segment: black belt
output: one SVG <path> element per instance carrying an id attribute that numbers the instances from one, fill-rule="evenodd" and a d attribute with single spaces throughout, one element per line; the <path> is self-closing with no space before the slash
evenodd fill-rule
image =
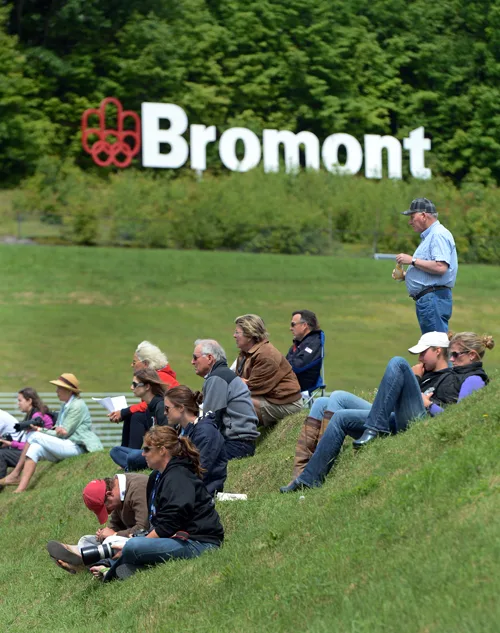
<path id="1" fill-rule="evenodd" d="M 448 289 L 452 290 L 449 287 L 445 286 L 431 286 L 426 288 L 416 295 L 410 295 L 411 298 L 415 301 L 417 301 L 422 297 L 429 293 L 434 292 L 440 290 Z"/>

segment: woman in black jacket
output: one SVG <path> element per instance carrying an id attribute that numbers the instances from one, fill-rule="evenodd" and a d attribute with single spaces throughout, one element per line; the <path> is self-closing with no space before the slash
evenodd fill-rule
<path id="1" fill-rule="evenodd" d="M 135 428 L 134 433 L 140 435 L 139 444 L 140 447 L 144 434 L 155 425 L 166 425 L 168 421 L 165 413 L 164 396 L 167 385 L 160 380 L 156 371 L 148 367 L 134 372 L 131 388 L 135 396 L 147 403 L 147 410 L 141 418 L 144 424 L 141 429 Z M 110 449 L 110 456 L 116 463 L 128 472 L 140 470 L 147 468 L 146 461 L 142 454 L 142 449 L 128 446 L 117 446 Z"/>
<path id="2" fill-rule="evenodd" d="M 183 436 L 178 437 L 174 428 L 154 426 L 144 437 L 143 453 L 149 467 L 154 469 L 149 478 L 147 489 L 150 527 L 148 535 L 131 538 L 124 545 L 120 556 L 107 572 L 101 567 L 94 567 L 90 570 L 97 576 L 103 576 L 105 582 L 116 578 L 123 579 L 129 577 L 139 568 L 164 562 L 174 558 L 192 558 L 198 556 L 208 549 L 218 548 L 222 543 L 224 536 L 224 531 L 212 500 L 201 479 L 202 473 L 198 452 L 189 439 Z"/>
<path id="3" fill-rule="evenodd" d="M 227 464 L 228 460 L 225 449 L 225 441 L 217 425 L 214 414 L 210 411 L 201 416 L 199 410 L 203 397 L 199 391 L 194 392 L 188 387 L 184 385 L 179 385 L 168 390 L 165 396 L 165 410 L 168 415 L 170 426 L 178 426 L 181 434 L 189 438 L 199 452 L 201 465 L 204 472 L 202 479 L 209 493 L 214 496 L 216 492 L 222 492 L 227 475 Z"/>

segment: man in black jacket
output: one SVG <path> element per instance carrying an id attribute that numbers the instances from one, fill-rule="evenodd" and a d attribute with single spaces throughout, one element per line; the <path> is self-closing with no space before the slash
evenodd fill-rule
<path id="1" fill-rule="evenodd" d="M 302 392 L 311 390 L 316 387 L 321 370 L 322 347 L 321 338 L 322 332 L 319 325 L 318 320 L 314 312 L 307 310 L 299 310 L 293 312 L 290 327 L 293 337 L 293 344 L 290 348 L 286 356 L 294 372 L 297 376 L 300 386 Z"/>

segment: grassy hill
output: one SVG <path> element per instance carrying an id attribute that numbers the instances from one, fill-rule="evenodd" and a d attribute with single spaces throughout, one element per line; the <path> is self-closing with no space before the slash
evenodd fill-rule
<path id="1" fill-rule="evenodd" d="M 392 262 L 367 259 L 248 254 L 240 253 L 158 250 L 94 249 L 73 247 L 5 246 L 0 247 L 0 317 L 2 372 L 0 391 L 16 390 L 29 384 L 44 392 L 51 388 L 47 381 L 66 370 L 77 374 L 84 391 L 120 392 L 129 389 L 131 375 L 130 360 L 138 342 L 147 338 L 165 350 L 180 380 L 197 388 L 202 384 L 189 365 L 195 338 L 216 337 L 224 346 L 231 360 L 237 353 L 232 337 L 235 317 L 251 311 L 264 317 L 273 343 L 284 352 L 291 345 L 289 325 L 292 310 L 307 308 L 316 311 L 327 338 L 326 380 L 328 388 L 361 392 L 376 387 L 389 357 L 402 353 L 420 337 L 413 301 L 406 295 L 404 286 L 391 280 Z M 500 339 L 499 313 L 500 276 L 498 267 L 477 265 L 461 266 L 454 298 L 453 330 L 488 332 Z M 500 354 L 495 351 L 487 359 L 488 368 L 500 368 Z"/>
<path id="2" fill-rule="evenodd" d="M 23 495 L 0 493 L 0 573 L 2 626 L 10 633 L 30 631 L 80 631 L 88 633 L 167 631 L 182 633 L 340 632 L 361 633 L 490 633 L 498 631 L 500 576 L 499 448 L 500 390 L 497 377 L 490 385 L 433 420 L 416 423 L 404 434 L 375 443 L 356 456 L 348 446 L 324 487 L 301 494 L 280 495 L 277 488 L 289 480 L 294 446 L 302 416 L 289 417 L 263 439 L 254 458 L 231 463 L 227 491 L 247 492 L 249 501 L 217 504 L 227 532 L 223 549 L 197 560 L 173 562 L 141 573 L 126 582 L 102 585 L 86 573 L 71 576 L 53 565 L 44 548 L 50 538 L 75 543 L 80 534 L 95 532 L 96 522 L 81 500 L 81 489 L 90 479 L 115 472 L 110 459 L 105 453 L 79 457 L 54 465 L 41 464 L 29 491 Z"/>

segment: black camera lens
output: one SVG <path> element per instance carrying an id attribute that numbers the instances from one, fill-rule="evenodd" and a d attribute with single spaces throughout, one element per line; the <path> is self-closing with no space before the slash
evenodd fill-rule
<path id="1" fill-rule="evenodd" d="M 83 563 L 87 566 L 92 565 L 103 559 L 111 558 L 114 554 L 113 548 L 108 544 L 100 544 L 96 546 L 91 546 L 81 548 L 81 554 Z"/>

